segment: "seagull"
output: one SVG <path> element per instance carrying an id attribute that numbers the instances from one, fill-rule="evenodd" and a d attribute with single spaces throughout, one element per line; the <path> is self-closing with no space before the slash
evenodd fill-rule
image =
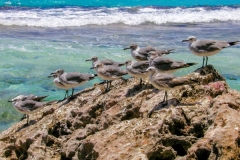
<path id="1" fill-rule="evenodd" d="M 95 56 L 91 58 L 86 60 L 87 61 L 92 61 L 92 67 L 93 67 L 98 63 L 103 63 L 105 65 L 111 65 L 122 66 L 126 64 L 123 62 L 116 62 L 112 60 L 107 59 L 101 60 L 97 59 L 99 58 Z"/>
<path id="2" fill-rule="evenodd" d="M 148 61 L 150 62 L 154 59 L 158 57 L 162 57 L 162 55 L 161 54 L 157 54 L 159 53 L 155 51 L 150 51 L 148 54 Z"/>
<path id="3" fill-rule="evenodd" d="M 172 89 L 175 89 L 182 86 L 182 85 L 191 84 L 195 82 L 195 81 L 192 80 L 187 78 L 181 77 L 177 77 L 171 74 L 167 73 L 161 73 L 157 72 L 156 68 L 154 67 L 149 67 L 146 71 L 150 73 L 149 79 L 151 83 L 156 89 L 163 90 L 165 91 L 165 93 L 163 101 L 159 103 L 166 103 L 168 99 L 168 95 L 167 92 Z"/>
<path id="4" fill-rule="evenodd" d="M 170 49 L 168 50 L 157 50 L 148 52 L 148 54 L 152 53 L 150 54 L 157 54 L 155 55 L 159 56 L 167 55 L 174 52 L 171 52 L 176 49 Z"/>
<path id="5" fill-rule="evenodd" d="M 67 98 L 68 94 L 68 91 L 69 87 L 65 86 L 61 83 L 59 78 L 57 74 L 52 74 L 49 76 L 47 77 L 49 78 L 53 77 L 55 79 L 53 80 L 54 84 L 57 88 L 64 89 L 66 90 L 65 95 L 63 99 L 63 100 Z"/>
<path id="6" fill-rule="evenodd" d="M 205 66 L 207 66 L 208 56 L 211 56 L 216 54 L 222 50 L 223 49 L 230 46 L 235 45 L 240 41 L 229 42 L 225 41 L 211 40 L 197 40 L 197 38 L 193 36 L 191 36 L 186 39 L 187 40 L 182 40 L 182 42 L 188 42 L 189 44 L 189 48 L 192 53 L 198 56 L 203 56 L 203 62 L 202 67 L 204 67 L 205 56 L 206 58 L 206 62 Z"/>
<path id="7" fill-rule="evenodd" d="M 61 84 L 60 87 L 55 84 L 58 87 L 66 90 L 66 92 L 65 97 L 67 93 L 68 88 L 69 89 L 72 88 L 72 92 L 71 97 L 73 96 L 75 86 L 76 87 L 84 84 L 90 80 L 94 79 L 96 76 L 95 74 L 85 73 L 86 74 L 75 72 L 66 73 L 63 69 L 59 69 L 54 72 L 50 74 L 53 75 L 57 75 L 58 77 L 58 79 L 54 78 L 56 79 L 57 83 L 59 82 Z"/>
<path id="8" fill-rule="evenodd" d="M 187 63 L 180 61 L 176 61 L 166 57 L 162 57 L 156 56 L 156 58 L 150 58 L 153 57 L 151 53 L 149 53 L 150 57 L 149 60 L 150 66 L 151 66 L 155 67 L 158 72 L 167 73 L 173 73 L 178 70 L 180 69 L 189 67 L 198 64 L 196 63 Z"/>
<path id="9" fill-rule="evenodd" d="M 146 70 L 149 66 L 149 62 L 147 61 L 140 61 L 134 62 L 130 60 L 129 60 L 125 62 L 126 64 L 126 70 L 129 75 L 136 78 L 140 78 L 140 82 L 139 84 L 141 87 L 142 83 L 142 79 L 144 79 L 148 77 L 149 75 L 147 71 L 146 73 Z"/>
<path id="10" fill-rule="evenodd" d="M 51 103 L 52 102 L 39 102 L 43 99 L 48 96 L 37 97 L 39 96 L 30 95 L 26 96 L 24 95 L 20 95 L 7 102 L 12 102 L 13 105 L 15 109 L 19 112 L 25 114 L 27 118 L 27 125 L 29 122 L 29 114 L 35 113 L 39 111 L 41 109 L 47 105 Z"/>
<path id="11" fill-rule="evenodd" d="M 33 94 L 29 94 L 31 95 L 19 95 L 18 97 L 20 98 L 21 96 L 21 99 L 29 100 L 40 101 L 49 96 L 37 96 Z"/>
<path id="12" fill-rule="evenodd" d="M 171 53 L 172 50 L 173 50 L 175 49 L 168 50 L 157 50 L 155 47 L 149 46 L 142 48 L 141 48 L 137 45 L 135 44 L 131 44 L 133 45 L 128 46 L 130 47 L 124 48 L 124 50 L 131 49 L 131 54 L 133 58 L 137 61 L 144 61 L 148 60 L 148 54 L 150 51 L 154 51 L 158 53 L 160 55 L 168 54 Z"/>
<path id="13" fill-rule="evenodd" d="M 96 71 L 99 78 L 100 77 L 102 79 L 107 81 L 107 86 L 106 91 L 108 91 L 111 85 L 111 81 L 114 80 L 122 78 L 122 76 L 127 74 L 127 71 L 125 70 L 120 69 L 118 66 L 110 65 L 107 66 L 102 63 L 98 63 L 93 67 Z M 108 84 L 109 82 L 110 80 L 110 84 Z"/>

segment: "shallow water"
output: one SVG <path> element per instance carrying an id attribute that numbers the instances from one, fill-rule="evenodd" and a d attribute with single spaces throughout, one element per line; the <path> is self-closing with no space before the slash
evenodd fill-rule
<path id="1" fill-rule="evenodd" d="M 50 73 L 60 68 L 68 72 L 76 71 L 86 73 L 95 73 L 90 68 L 92 63 L 84 61 L 93 56 L 121 61 L 125 61 L 131 58 L 129 50 L 123 50 L 123 48 L 128 46 L 133 43 L 136 43 L 140 46 L 152 45 L 160 49 L 175 49 L 175 53 L 168 56 L 176 60 L 182 60 L 186 62 L 196 62 L 200 64 L 180 71 L 175 74 L 180 76 L 193 71 L 202 65 L 202 57 L 198 57 L 194 55 L 189 51 L 186 43 L 180 42 L 192 34 L 200 39 L 214 39 L 230 41 L 235 41 L 240 39 L 240 33 L 239 31 L 240 23 L 236 22 L 227 22 L 225 23 L 206 23 L 170 25 L 158 25 L 150 23 L 145 25 L 131 26 L 121 24 L 101 26 L 91 25 L 76 27 L 51 28 L 39 27 L 15 26 L 0 26 L 0 60 L 1 58 L 0 69 L 0 131 L 9 126 L 20 119 L 22 115 L 15 111 L 11 104 L 6 101 L 20 94 L 50 95 L 45 100 L 62 99 L 65 91 L 56 88 L 53 84 L 52 79 L 46 78 Z M 219 54 L 209 57 L 209 64 L 212 64 L 221 74 L 225 76 L 229 85 L 234 89 L 240 90 L 240 74 L 239 69 L 240 45 L 236 45 L 223 50 Z M 80 87 L 76 88 L 76 92 L 92 85 L 101 80 L 97 79 L 90 82 Z"/>

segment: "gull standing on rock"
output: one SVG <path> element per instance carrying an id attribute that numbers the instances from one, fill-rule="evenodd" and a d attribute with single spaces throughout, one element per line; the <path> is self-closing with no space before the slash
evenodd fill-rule
<path id="1" fill-rule="evenodd" d="M 69 87 L 65 86 L 61 83 L 59 78 L 57 74 L 52 74 L 49 76 L 47 77 L 49 78 L 53 77 L 54 78 L 53 83 L 54 81 L 54 84 L 57 88 L 64 89 L 66 90 L 65 95 L 63 99 L 66 99 L 68 95 L 68 91 Z"/>
<path id="2" fill-rule="evenodd" d="M 159 50 L 151 51 L 147 54 L 151 54 L 150 53 L 153 55 L 154 53 L 156 56 L 160 56 L 167 55 L 174 52 L 171 52 L 175 49 L 171 49 L 169 50 Z"/>
<path id="3" fill-rule="evenodd" d="M 98 76 L 99 77 L 102 79 L 107 81 L 107 85 L 106 90 L 107 91 L 109 90 L 111 85 L 111 81 L 114 80 L 122 78 L 122 76 L 126 75 L 128 71 L 120 69 L 120 67 L 112 65 L 105 65 L 102 63 L 98 63 L 93 67 L 91 67 L 95 69 Z"/>
<path id="4" fill-rule="evenodd" d="M 156 56 L 156 58 L 151 58 L 153 57 L 155 57 L 151 55 L 155 53 L 150 52 L 149 55 L 150 56 L 149 61 L 150 66 L 151 66 L 155 67 L 158 72 L 167 73 L 173 73 L 178 70 L 180 69 L 189 67 L 198 64 L 196 63 L 187 63 L 180 61 L 176 61 L 166 57 Z"/>
<path id="5" fill-rule="evenodd" d="M 53 75 L 57 75 L 58 77 L 57 81 L 62 85 L 60 86 L 56 85 L 56 83 L 54 84 L 58 87 L 64 89 L 66 89 L 66 93 L 68 89 L 72 88 L 72 92 L 71 97 L 72 97 L 74 92 L 74 88 L 84 84 L 90 80 L 94 79 L 96 76 L 95 74 L 85 73 L 86 74 L 75 72 L 66 73 L 63 69 L 59 69 L 54 72 L 50 74 Z M 56 79 L 55 77 L 54 81 Z"/>
<path id="6" fill-rule="evenodd" d="M 17 97 L 23 97 L 21 99 L 29 100 L 40 101 L 49 96 L 37 96 L 33 94 L 29 94 L 31 95 L 20 95 Z"/>
<path id="7" fill-rule="evenodd" d="M 156 68 L 154 67 L 149 67 L 146 71 L 150 73 L 149 79 L 151 83 L 155 88 L 160 90 L 164 90 L 165 94 L 164 95 L 163 101 L 159 103 L 167 103 L 168 99 L 168 94 L 167 92 L 172 89 L 175 89 L 182 86 L 182 85 L 186 85 L 194 83 L 195 81 L 188 78 L 181 77 L 177 77 L 171 74 L 165 73 L 161 73 L 157 72 Z"/>
<path id="8" fill-rule="evenodd" d="M 47 105 L 51 103 L 52 102 L 39 102 L 43 99 L 48 96 L 37 97 L 39 96 L 30 95 L 26 96 L 24 95 L 20 95 L 7 102 L 12 102 L 13 105 L 15 109 L 19 112 L 25 114 L 27 118 L 27 125 L 29 122 L 29 114 L 35 113 L 39 111 L 41 109 Z"/>
<path id="9" fill-rule="evenodd" d="M 159 55 L 168 54 L 174 49 L 168 50 L 157 50 L 155 47 L 149 46 L 142 48 L 141 48 L 137 45 L 135 44 L 131 44 L 133 45 L 128 46 L 130 47 L 124 48 L 124 50 L 131 49 L 131 54 L 133 58 L 137 61 L 144 61 L 148 60 L 148 54 L 150 51 L 154 51 L 158 53 Z"/>
<path id="10" fill-rule="evenodd" d="M 229 42 L 225 41 L 211 40 L 197 40 L 197 38 L 193 36 L 191 36 L 181 42 L 188 42 L 189 44 L 189 48 L 192 53 L 198 56 L 203 56 L 203 62 L 202 67 L 204 67 L 205 56 L 206 58 L 206 62 L 205 66 L 207 66 L 208 56 L 211 56 L 216 54 L 222 50 L 223 49 L 230 46 L 235 45 L 240 41 Z"/>
<path id="11" fill-rule="evenodd" d="M 163 54 L 159 54 L 158 52 L 154 51 L 150 51 L 148 54 L 148 61 L 150 62 L 154 59 L 158 57 L 162 57 Z"/>
<path id="12" fill-rule="evenodd" d="M 140 78 L 140 82 L 139 84 L 141 87 L 142 83 L 142 79 L 144 79 L 148 77 L 149 75 L 147 71 L 146 73 L 146 69 L 149 68 L 149 62 L 147 61 L 141 61 L 133 62 L 130 60 L 129 60 L 125 62 L 126 64 L 126 70 L 130 76 L 137 78 Z"/>
<path id="13" fill-rule="evenodd" d="M 86 60 L 87 61 L 92 61 L 92 67 L 93 67 L 98 63 L 103 63 L 105 65 L 111 65 L 122 66 L 126 64 L 123 62 L 116 62 L 112 60 L 107 59 L 101 60 L 97 59 L 99 58 L 95 56 L 91 58 Z"/>

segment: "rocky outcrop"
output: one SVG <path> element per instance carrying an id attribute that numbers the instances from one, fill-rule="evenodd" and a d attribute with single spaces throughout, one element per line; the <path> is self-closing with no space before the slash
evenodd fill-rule
<path id="1" fill-rule="evenodd" d="M 109 159 L 130 160 L 155 160 L 160 159 L 167 160 L 176 159 L 180 160 L 199 159 L 203 160 L 208 159 L 239 159 L 240 155 L 240 116 L 239 112 L 240 104 L 240 93 L 229 88 L 224 79 L 211 65 L 185 76 L 196 82 L 190 85 L 185 85 L 175 90 L 169 91 L 169 99 L 167 104 L 163 105 L 159 104 L 162 100 L 164 95 L 164 91 L 158 91 L 146 82 L 144 86 L 136 86 L 140 82 L 136 79 L 122 80 L 113 81 L 110 92 L 104 93 L 104 84 L 94 86 L 76 94 L 75 98 L 68 103 L 59 107 L 60 103 L 53 104 L 44 108 L 43 110 L 30 116 L 30 123 L 27 127 L 24 120 L 16 124 L 4 132 L 0 135 L 0 159 L 55 159 L 104 160 Z M 155 106 L 155 109 L 148 119 L 148 114 Z"/>

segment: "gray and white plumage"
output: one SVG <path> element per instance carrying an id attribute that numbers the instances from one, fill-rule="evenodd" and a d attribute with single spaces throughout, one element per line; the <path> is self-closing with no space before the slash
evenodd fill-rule
<path id="1" fill-rule="evenodd" d="M 28 99 L 27 97 L 23 97 L 23 95 L 20 95 L 16 97 L 9 101 L 10 103 L 11 101 L 13 105 L 16 109 L 18 111 L 24 114 L 29 114 L 34 113 L 40 110 L 43 106 L 47 104 L 47 102 L 44 102 L 36 101 L 32 99 Z"/>
<path id="2" fill-rule="evenodd" d="M 66 87 L 61 83 L 59 78 L 57 74 L 53 74 L 53 73 L 49 76 L 48 77 L 48 78 L 52 77 L 55 79 L 53 81 L 55 86 L 61 89 L 68 89 L 70 88 Z"/>
<path id="3" fill-rule="evenodd" d="M 84 73 L 72 72 L 68 73 L 61 69 L 59 69 L 54 72 L 50 74 L 53 75 L 57 75 L 58 77 L 57 81 L 62 84 L 59 88 L 61 88 L 67 90 L 71 88 L 72 88 L 72 95 L 70 96 L 73 96 L 74 88 L 84 84 L 95 77 L 96 75 L 88 73 Z"/>
<path id="4" fill-rule="evenodd" d="M 120 67 L 112 65 L 107 65 L 107 66 L 102 63 L 97 63 L 93 68 L 95 69 L 98 76 L 100 78 L 107 81 L 107 86 L 106 90 L 109 90 L 109 88 L 111 85 L 111 81 L 114 80 L 122 78 L 122 76 L 126 75 L 127 73 L 127 71 L 120 68 Z M 110 81 L 110 85 L 109 83 Z"/>
<path id="5" fill-rule="evenodd" d="M 148 47 L 141 48 L 137 45 L 135 44 L 133 44 L 128 47 L 124 48 L 124 50 L 131 49 L 131 54 L 133 58 L 137 61 L 144 61 L 148 60 L 147 55 L 148 57 L 148 53 L 151 51 L 153 51 L 157 50 L 155 48 L 151 46 L 146 46 Z"/>
<path id="6" fill-rule="evenodd" d="M 156 58 L 152 59 L 149 60 L 150 66 L 151 66 L 155 67 L 158 72 L 167 73 L 173 73 L 178 70 L 184 68 L 192 66 L 198 64 L 196 63 L 187 63 L 180 61 L 176 61 L 166 57 L 161 57 L 157 56 Z"/>
<path id="7" fill-rule="evenodd" d="M 29 94 L 31 95 L 22 95 L 16 96 L 19 98 L 17 99 L 25 100 L 29 100 L 40 101 L 47 97 L 48 96 L 37 96 L 33 94 Z"/>
<path id="8" fill-rule="evenodd" d="M 124 50 L 131 49 L 131 54 L 133 58 L 137 61 L 143 61 L 148 60 L 148 53 L 152 51 L 154 51 L 160 55 L 158 56 L 171 53 L 172 50 L 173 50 L 175 49 L 168 50 L 159 50 L 152 46 L 143 47 L 141 48 L 137 45 L 135 44 L 133 44 L 128 47 L 124 48 Z"/>
<path id="9" fill-rule="evenodd" d="M 101 60 L 100 61 L 98 57 L 95 56 L 91 58 L 86 60 L 87 61 L 92 61 L 92 67 L 93 67 L 98 63 L 103 63 L 105 65 L 111 65 L 122 66 L 126 64 L 123 62 L 118 62 L 111 60 L 107 59 Z"/>
<path id="10" fill-rule="evenodd" d="M 57 74 L 53 74 L 53 73 L 49 76 L 47 77 L 49 78 L 53 77 L 55 79 L 53 81 L 55 86 L 60 89 L 65 89 L 65 93 L 64 100 L 68 95 L 68 91 L 69 87 L 64 86 L 60 81 L 60 80 Z"/>
<path id="11" fill-rule="evenodd" d="M 7 102 L 12 102 L 14 108 L 19 112 L 27 115 L 27 123 L 28 125 L 29 114 L 35 113 L 42 109 L 42 108 L 48 104 L 48 102 L 41 102 L 41 100 L 48 96 L 44 96 L 40 97 L 33 95 L 26 95 L 28 96 L 22 95 L 20 95 L 16 97 L 9 101 Z"/>
<path id="12" fill-rule="evenodd" d="M 159 50 L 151 51 L 147 54 L 153 54 L 151 55 L 157 54 L 155 55 L 159 56 L 167 55 L 174 52 L 171 52 L 176 49 L 170 49 L 168 50 Z"/>
<path id="13" fill-rule="evenodd" d="M 136 78 L 140 78 L 140 86 L 142 83 L 142 79 L 144 79 L 148 77 L 149 75 L 149 74 L 146 70 L 149 66 L 149 62 L 147 61 L 140 61 L 134 62 L 130 60 L 129 60 L 125 62 L 126 64 L 126 70 L 129 75 Z"/>
<path id="14" fill-rule="evenodd" d="M 97 72 L 98 77 L 104 80 L 115 80 L 121 78 L 122 76 L 127 74 L 126 70 L 123 70 L 117 66 L 106 66 L 102 64 L 104 63 L 99 63 L 94 66 L 94 67 L 96 70 L 96 74 Z"/>
<path id="15" fill-rule="evenodd" d="M 163 90 L 168 91 L 174 88 L 180 87 L 180 86 L 188 84 L 191 84 L 195 81 L 189 80 L 191 79 L 181 77 L 177 77 L 171 74 L 165 73 L 161 73 L 157 72 L 156 68 L 154 67 L 149 67 L 147 70 L 149 73 L 150 74 L 149 79 L 152 85 L 156 88 L 160 90 Z"/>
<path id="16" fill-rule="evenodd" d="M 194 83 L 195 81 L 192 80 L 188 78 L 181 77 L 177 77 L 171 74 L 161 73 L 157 72 L 155 68 L 154 67 L 150 67 L 146 70 L 150 73 L 149 80 L 151 83 L 155 88 L 160 90 L 164 90 L 165 94 L 164 95 L 163 101 L 162 101 L 158 104 L 162 103 L 163 104 L 167 103 L 168 99 L 168 91 L 172 89 L 175 89 L 182 86 L 183 85 L 189 85 Z M 152 110 L 151 112 L 148 114 L 151 114 Z"/>
<path id="17" fill-rule="evenodd" d="M 205 57 L 207 58 L 206 62 L 206 66 L 207 64 L 208 56 L 211 56 L 216 54 L 222 50 L 223 49 L 233 45 L 235 45 L 240 41 L 229 42 L 225 41 L 211 40 L 199 40 L 195 37 L 193 36 L 191 36 L 181 42 L 188 42 L 189 44 L 189 48 L 192 53 L 198 56 L 202 56 L 203 58 L 203 66 L 204 64 Z"/>
<path id="18" fill-rule="evenodd" d="M 148 61 L 150 62 L 154 59 L 158 57 L 162 57 L 162 54 L 157 53 L 159 52 L 154 51 L 150 51 L 148 54 Z"/>

